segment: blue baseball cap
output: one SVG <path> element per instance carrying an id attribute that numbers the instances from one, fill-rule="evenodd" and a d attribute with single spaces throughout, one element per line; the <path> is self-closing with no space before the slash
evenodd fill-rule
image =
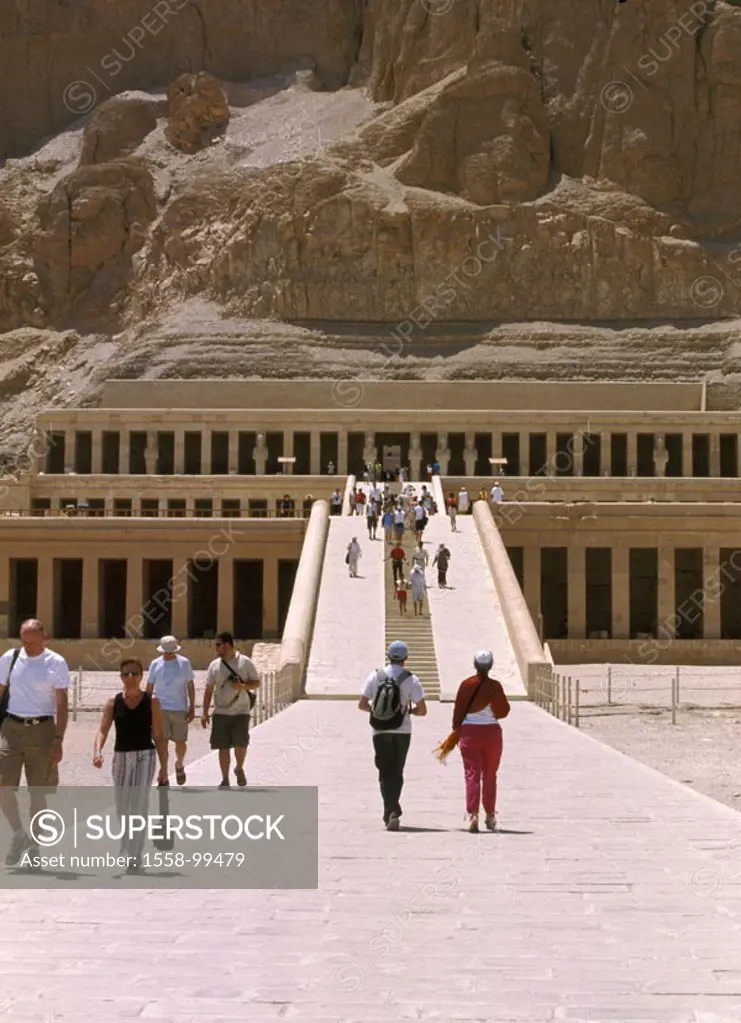
<path id="1" fill-rule="evenodd" d="M 406 660 L 409 655 L 409 650 L 407 644 L 402 641 L 393 641 L 388 648 L 388 656 L 391 662 L 400 662 Z"/>

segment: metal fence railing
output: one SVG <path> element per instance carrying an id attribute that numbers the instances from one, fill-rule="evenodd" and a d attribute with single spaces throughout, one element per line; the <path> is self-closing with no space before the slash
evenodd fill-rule
<path id="1" fill-rule="evenodd" d="M 120 689 L 120 680 L 117 673 L 86 672 L 81 668 L 71 673 L 69 698 L 71 719 L 76 722 L 80 714 L 95 713 L 102 713 L 107 700 Z M 257 698 L 252 714 L 252 726 L 258 725 L 279 713 L 293 702 L 292 679 L 290 671 L 270 670 L 260 672 L 261 687 L 257 692 Z M 203 703 L 204 680 L 205 672 L 196 672 L 196 717 L 200 716 Z"/>
<path id="2" fill-rule="evenodd" d="M 535 703 L 562 720 L 577 726 L 586 718 L 624 714 L 668 714 L 673 725 L 681 713 L 736 711 L 741 709 L 741 669 L 700 666 L 658 666 L 653 668 L 637 665 L 579 665 L 579 676 L 557 671 L 547 666 L 538 666 L 530 694 Z"/>

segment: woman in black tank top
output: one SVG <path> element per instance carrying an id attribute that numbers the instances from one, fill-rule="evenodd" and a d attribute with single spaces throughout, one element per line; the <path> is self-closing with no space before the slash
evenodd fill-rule
<path id="1" fill-rule="evenodd" d="M 99 769 L 103 764 L 102 750 L 112 726 L 115 730 L 115 742 L 112 763 L 113 783 L 116 789 L 116 804 L 119 815 L 147 813 L 147 791 L 151 786 L 159 758 L 159 784 L 168 784 L 168 748 L 163 736 L 159 703 L 156 697 L 142 690 L 143 666 L 139 660 L 129 659 L 121 663 L 123 691 L 107 701 L 95 741 L 93 763 Z M 143 835 L 139 833 L 129 839 L 125 834 L 121 844 L 121 854 L 130 860 L 127 873 L 140 873 L 140 859 L 143 846 Z"/>

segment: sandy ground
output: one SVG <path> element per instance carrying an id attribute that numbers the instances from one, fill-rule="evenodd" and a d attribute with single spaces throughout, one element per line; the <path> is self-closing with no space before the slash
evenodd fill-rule
<path id="1" fill-rule="evenodd" d="M 675 726 L 671 722 L 671 681 L 676 669 L 669 666 L 639 669 L 631 665 L 611 665 L 610 705 L 608 702 L 608 665 L 571 665 L 561 667 L 563 673 L 579 679 L 582 687 L 580 725 L 588 734 L 676 780 L 741 811 L 741 762 L 739 758 L 739 740 L 741 736 L 741 667 L 682 667 L 679 671 L 680 686 Z"/>

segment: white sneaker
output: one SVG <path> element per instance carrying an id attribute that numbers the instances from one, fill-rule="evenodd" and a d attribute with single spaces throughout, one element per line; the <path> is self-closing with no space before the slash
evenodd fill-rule
<path id="1" fill-rule="evenodd" d="M 31 840 L 25 831 L 21 830 L 14 833 L 12 839 L 11 846 L 6 856 L 5 863 L 6 866 L 16 866 L 20 861 L 24 853 L 30 848 L 32 844 Z"/>
<path id="2" fill-rule="evenodd" d="M 386 831 L 399 831 L 400 825 L 400 819 L 398 815 L 392 812 L 386 825 Z"/>

